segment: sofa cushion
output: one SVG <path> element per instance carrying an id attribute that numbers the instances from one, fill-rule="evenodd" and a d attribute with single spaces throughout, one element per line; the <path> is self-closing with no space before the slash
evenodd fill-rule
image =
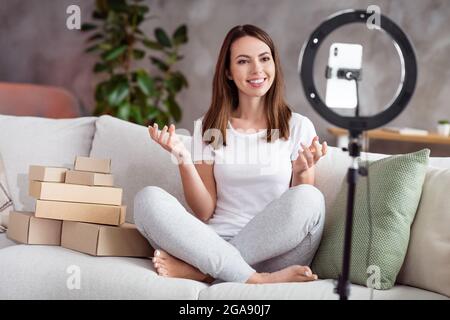
<path id="1" fill-rule="evenodd" d="M 334 293 L 335 284 L 332 279 L 300 283 L 285 283 L 256 285 L 233 283 L 222 283 L 213 285 L 201 291 L 199 296 L 199 300 L 335 300 L 340 297 Z M 352 284 L 350 287 L 350 300 L 367 300 L 371 299 L 378 300 L 449 300 L 445 296 L 428 291 L 403 285 L 397 285 L 389 290 L 373 290 L 373 295 L 370 288 Z"/>
<path id="2" fill-rule="evenodd" d="M 16 245 L 0 250 L 0 291 L 0 299 L 88 299 L 177 299 L 184 300 L 197 299 L 200 290 L 208 286 L 205 284 L 190 280 L 165 278 L 157 275 L 152 266 L 151 260 L 147 259 L 116 257 L 94 257 L 57 246 L 46 246 Z"/>
<path id="3" fill-rule="evenodd" d="M 135 195 L 143 188 L 147 186 L 157 186 L 165 190 L 177 198 L 186 209 L 190 211 L 185 200 L 181 180 L 179 173 L 178 166 L 173 162 L 170 154 L 158 144 L 149 137 L 148 129 L 144 126 L 138 125 L 131 123 L 109 116 L 101 116 L 97 121 L 95 134 L 90 155 L 93 157 L 108 158 L 112 159 L 111 166 L 112 173 L 114 176 L 116 185 L 123 188 L 123 204 L 127 206 L 127 221 L 133 223 L 133 204 Z M 179 135 L 188 148 L 190 146 L 191 140 L 189 136 L 185 135 Z M 177 129 L 178 135 L 181 131 Z"/>
<path id="4" fill-rule="evenodd" d="M 22 211 L 34 211 L 34 199 L 28 196 L 28 174 L 29 166 L 33 164 L 53 166 L 72 167 L 76 156 L 88 156 L 95 128 L 95 117 L 91 117 L 71 119 L 49 119 L 33 117 L 0 116 L 0 153 L 3 159 L 7 181 L 15 209 Z"/>
<path id="5" fill-rule="evenodd" d="M 6 176 L 3 164 L 2 157 L 0 153 L 0 233 L 4 232 L 6 227 L 8 226 L 9 216 L 9 212 L 13 210 L 12 201 L 6 180 Z"/>
<path id="6" fill-rule="evenodd" d="M 406 258 L 398 277 L 397 281 L 400 283 L 433 291 L 446 295 L 450 297 L 450 200 L 449 196 L 450 184 L 450 169 L 441 169 L 429 167 L 426 176 L 423 187 L 422 195 L 416 215 L 411 230 L 411 236 Z"/>
<path id="7" fill-rule="evenodd" d="M 367 178 L 360 177 L 356 186 L 351 259 L 350 281 L 364 286 L 368 280 L 376 280 L 372 284 L 378 289 L 388 289 L 393 286 L 406 254 L 410 233 L 410 227 L 418 207 L 428 162 L 429 150 L 425 149 L 411 154 L 393 156 L 372 162 L 369 167 L 370 193 L 370 216 L 367 204 Z M 347 184 L 342 184 L 341 190 L 332 209 L 334 213 L 327 216 L 322 240 L 312 266 L 314 272 L 324 279 L 331 278 L 336 279 L 341 272 L 347 199 Z M 371 273 L 375 272 L 373 276 L 368 277 L 367 271 Z M 373 235 L 371 243 L 369 235 Z M 373 224 L 370 230 L 370 220 Z"/>

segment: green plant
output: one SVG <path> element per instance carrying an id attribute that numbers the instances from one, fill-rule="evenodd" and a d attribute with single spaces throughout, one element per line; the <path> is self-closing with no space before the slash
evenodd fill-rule
<path id="1" fill-rule="evenodd" d="M 148 38 L 140 27 L 143 22 L 154 17 L 147 17 L 150 9 L 147 5 L 141 4 L 142 0 L 134 0 L 130 3 L 126 0 L 96 0 L 96 8 L 91 17 L 99 23 L 86 23 L 82 25 L 82 32 L 94 32 L 87 40 L 90 45 L 85 51 L 98 53 L 100 60 L 94 65 L 93 72 L 105 75 L 105 80 L 97 84 L 95 92 L 96 107 L 93 115 L 109 114 L 125 120 L 144 125 L 150 125 L 156 122 L 160 126 L 169 123 L 171 118 L 178 123 L 182 117 L 182 111 L 176 100 L 176 95 L 184 88 L 188 87 L 188 82 L 183 74 L 173 68 L 175 63 L 183 59 L 179 52 L 182 45 L 188 42 L 187 27 L 183 25 L 179 26 L 170 38 L 162 28 L 155 28 L 154 33 L 154 39 Z M 136 61 L 142 60 L 148 57 L 155 68 L 155 72 L 149 73 L 146 69 L 134 67 Z M 157 51 L 158 55 L 150 54 Z"/>
<path id="2" fill-rule="evenodd" d="M 439 119 L 438 124 L 449 124 L 450 123 L 449 120 L 443 119 L 441 120 L 440 121 Z"/>

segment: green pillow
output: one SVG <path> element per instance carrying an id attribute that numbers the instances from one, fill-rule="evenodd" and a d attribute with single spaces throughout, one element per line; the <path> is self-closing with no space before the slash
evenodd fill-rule
<path id="1" fill-rule="evenodd" d="M 410 228 L 416 213 L 421 195 L 423 182 L 425 178 L 430 150 L 424 149 L 417 152 L 408 154 L 391 156 L 377 161 L 369 162 L 370 202 L 371 213 L 369 217 L 367 194 L 367 177 L 358 176 L 355 197 L 350 272 L 349 280 L 353 283 L 372 287 L 376 289 L 390 289 L 394 284 L 405 257 L 410 237 Z M 331 211 L 327 213 L 327 217 L 322 240 L 312 264 L 312 270 L 322 279 L 328 278 L 337 279 L 341 274 L 345 225 L 348 185 L 345 179 Z M 370 219 L 372 226 L 371 248 L 369 257 L 369 231 Z"/>

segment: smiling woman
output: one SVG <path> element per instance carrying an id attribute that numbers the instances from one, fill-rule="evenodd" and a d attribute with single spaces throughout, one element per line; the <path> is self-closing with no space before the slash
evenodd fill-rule
<path id="1" fill-rule="evenodd" d="M 186 278 L 210 283 L 216 279 L 232 282 L 255 283 L 300 282 L 318 279 L 309 266 L 320 241 L 323 227 L 325 207 L 322 193 L 314 185 L 314 166 L 326 152 L 326 143 L 320 145 L 312 122 L 307 118 L 291 110 L 284 98 L 284 83 L 277 51 L 269 35 L 256 26 L 244 25 L 231 29 L 225 39 L 220 51 L 213 82 L 212 102 L 206 114 L 195 124 L 193 142 L 197 145 L 192 156 L 175 133 L 174 125 L 158 130 L 157 125 L 148 128 L 151 138 L 177 157 L 185 197 L 194 214 L 189 214 L 183 206 L 165 190 L 151 186 L 143 189 L 136 195 L 134 208 L 136 226 L 155 248 L 154 266 L 160 276 Z"/>

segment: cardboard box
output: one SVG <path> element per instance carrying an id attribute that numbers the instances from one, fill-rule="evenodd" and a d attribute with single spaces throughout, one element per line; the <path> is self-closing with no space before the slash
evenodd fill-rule
<path id="1" fill-rule="evenodd" d="M 64 182 L 66 173 L 70 169 L 59 167 L 50 167 L 31 165 L 29 168 L 29 180 L 32 180 L 48 182 Z"/>
<path id="2" fill-rule="evenodd" d="M 22 243 L 28 244 L 45 245 L 55 245 L 59 247 L 61 240 L 62 221 L 56 220 L 36 218 L 32 212 L 22 212 L 14 211 L 10 213 L 9 222 L 9 226 L 7 232 L 7 237 L 12 240 Z"/>
<path id="3" fill-rule="evenodd" d="M 65 183 L 74 184 L 94 186 L 114 186 L 113 174 L 107 174 L 91 172 L 83 171 L 79 171 L 69 170 L 65 176 Z"/>
<path id="4" fill-rule="evenodd" d="M 75 160 L 74 166 L 74 170 L 81 171 L 95 172 L 102 173 L 111 173 L 111 159 L 101 159 L 86 157 L 77 156 Z"/>
<path id="5" fill-rule="evenodd" d="M 118 227 L 84 223 L 80 222 L 64 221 L 62 229 L 61 246 L 70 249 L 96 256 L 115 256 L 138 257 L 151 257 L 153 254 L 153 250 L 146 238 L 143 237 L 133 224 L 126 223 Z"/>
<path id="6" fill-rule="evenodd" d="M 35 216 L 37 217 L 51 219 L 75 221 L 101 224 L 114 225 L 116 226 L 124 223 L 126 215 L 126 206 L 115 206 L 95 204 L 57 201 L 37 200 L 36 205 Z"/>
<path id="7" fill-rule="evenodd" d="M 71 184 L 50 182 L 30 181 L 29 184 L 29 195 L 37 199 L 44 200 L 75 202 L 100 204 L 120 206 L 122 201 L 122 189 L 113 187 L 92 186 L 88 186 Z"/>

